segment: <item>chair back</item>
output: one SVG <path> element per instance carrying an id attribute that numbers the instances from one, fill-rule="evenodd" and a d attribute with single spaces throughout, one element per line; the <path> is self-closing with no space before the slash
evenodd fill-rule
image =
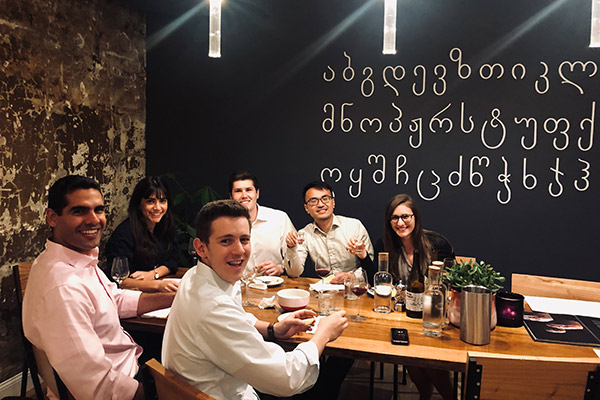
<path id="1" fill-rule="evenodd" d="M 466 262 L 471 261 L 475 262 L 476 260 L 476 258 L 475 257 L 463 256 L 455 256 L 456 263 L 457 262 Z"/>
<path id="2" fill-rule="evenodd" d="M 512 273 L 512 292 L 518 293 L 527 296 L 534 296 L 579 300 L 599 302 L 600 298 L 600 282 L 587 281 L 531 275 Z"/>
<path id="3" fill-rule="evenodd" d="M 570 359 L 546 357 L 519 356 L 477 352 L 468 352 L 467 371 L 463 392 L 465 400 L 510 399 L 526 399 L 530 400 L 543 399 L 600 399 L 600 360 L 596 358 Z"/>
<path id="4" fill-rule="evenodd" d="M 73 398 L 64 384 L 50 364 L 44 351 L 36 347 L 26 338 L 22 329 L 21 329 L 25 352 L 26 361 L 31 371 L 34 387 L 38 398 L 45 398 L 40 396 L 39 381 L 36 385 L 37 375 L 39 374 L 44 382 L 50 389 L 61 400 L 68 400 Z M 24 297 L 29 275 L 33 264 L 29 262 L 23 263 L 13 267 L 13 274 L 19 311 L 22 316 L 22 302 Z"/>
<path id="5" fill-rule="evenodd" d="M 150 359 L 142 368 L 143 383 L 146 400 L 214 400 L 214 398 L 208 395 L 189 384 L 172 372 L 167 369 L 155 359 Z"/>

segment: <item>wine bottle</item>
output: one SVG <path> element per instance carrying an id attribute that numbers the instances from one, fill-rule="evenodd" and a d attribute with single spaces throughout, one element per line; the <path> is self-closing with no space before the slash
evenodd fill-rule
<path id="1" fill-rule="evenodd" d="M 415 249 L 413 255 L 413 261 L 411 270 L 409 275 L 406 292 L 406 297 L 405 301 L 406 305 L 406 315 L 411 318 L 422 318 L 423 312 L 423 295 L 425 287 L 424 284 L 424 276 L 420 264 L 420 256 L 419 251 Z"/>

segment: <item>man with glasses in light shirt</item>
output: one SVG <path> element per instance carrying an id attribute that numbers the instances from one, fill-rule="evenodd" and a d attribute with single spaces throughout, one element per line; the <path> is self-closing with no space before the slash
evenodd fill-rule
<path id="1" fill-rule="evenodd" d="M 314 181 L 305 186 L 303 190 L 304 207 L 307 213 L 313 218 L 313 222 L 305 226 L 299 233 L 305 235 L 299 239 L 297 232 L 293 231 L 288 234 L 286 238 L 287 247 L 286 258 L 290 262 L 285 264 L 288 276 L 295 277 L 304 273 L 308 276 L 314 276 L 314 270 L 305 270 L 305 263 L 308 255 L 316 266 L 328 266 L 334 275 L 330 283 L 343 283 L 344 276 L 362 266 L 370 277 L 374 275 L 375 265 L 373 261 L 374 250 L 366 228 L 359 220 L 334 214 L 335 200 L 332 188 L 326 182 Z"/>
<path id="2" fill-rule="evenodd" d="M 252 254 L 248 264 L 250 268 L 255 266 L 261 275 L 280 275 L 284 272 L 283 261 L 286 245 L 285 239 L 287 234 L 295 229 L 288 215 L 283 211 L 257 204 L 260 193 L 257 177 L 246 171 L 236 171 L 230 176 L 229 183 L 230 198 L 242 204 L 249 212 L 251 223 L 251 236 Z"/>

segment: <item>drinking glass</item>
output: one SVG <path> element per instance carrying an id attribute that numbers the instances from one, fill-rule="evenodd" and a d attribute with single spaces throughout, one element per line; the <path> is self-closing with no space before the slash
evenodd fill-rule
<path id="1" fill-rule="evenodd" d="M 322 283 L 322 291 L 324 288 L 325 282 L 325 278 L 331 274 L 332 273 L 331 268 L 328 264 L 327 266 L 315 266 L 315 271 L 317 275 L 321 277 Z"/>
<path id="2" fill-rule="evenodd" d="M 297 236 L 297 241 L 298 245 L 299 245 L 303 244 L 305 239 L 305 235 L 304 231 L 298 231 L 296 232 Z"/>
<path id="3" fill-rule="evenodd" d="M 244 307 L 248 307 L 256 305 L 248 299 L 247 294 L 247 290 L 248 286 L 253 280 L 257 274 L 257 269 L 252 266 L 246 266 L 242 275 L 241 280 L 244 285 L 244 297 L 245 299 L 242 304 Z"/>
<path id="4" fill-rule="evenodd" d="M 196 264 L 198 259 L 198 255 L 193 245 L 194 238 L 190 238 L 188 244 L 188 253 L 192 258 L 194 266 Z"/>
<path id="5" fill-rule="evenodd" d="M 125 257 L 117 257 L 113 259 L 111 270 L 111 275 L 115 282 L 117 282 L 118 287 L 120 287 L 124 279 L 125 279 L 129 276 L 129 272 L 128 259 Z"/>
<path id="6" fill-rule="evenodd" d="M 360 268 L 353 273 L 353 277 L 352 292 L 356 295 L 358 299 L 367 292 L 368 286 L 368 282 L 366 272 L 364 269 Z M 366 320 L 366 318 L 360 315 L 360 303 L 357 308 L 357 314 L 349 317 L 351 321 L 358 322 L 362 322 Z"/>

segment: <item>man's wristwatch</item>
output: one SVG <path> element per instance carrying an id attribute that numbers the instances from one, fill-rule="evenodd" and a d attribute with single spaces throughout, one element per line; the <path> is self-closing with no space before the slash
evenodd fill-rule
<path id="1" fill-rule="evenodd" d="M 156 267 L 154 267 L 154 279 L 157 280 L 160 278 L 158 271 L 157 272 Z"/>

